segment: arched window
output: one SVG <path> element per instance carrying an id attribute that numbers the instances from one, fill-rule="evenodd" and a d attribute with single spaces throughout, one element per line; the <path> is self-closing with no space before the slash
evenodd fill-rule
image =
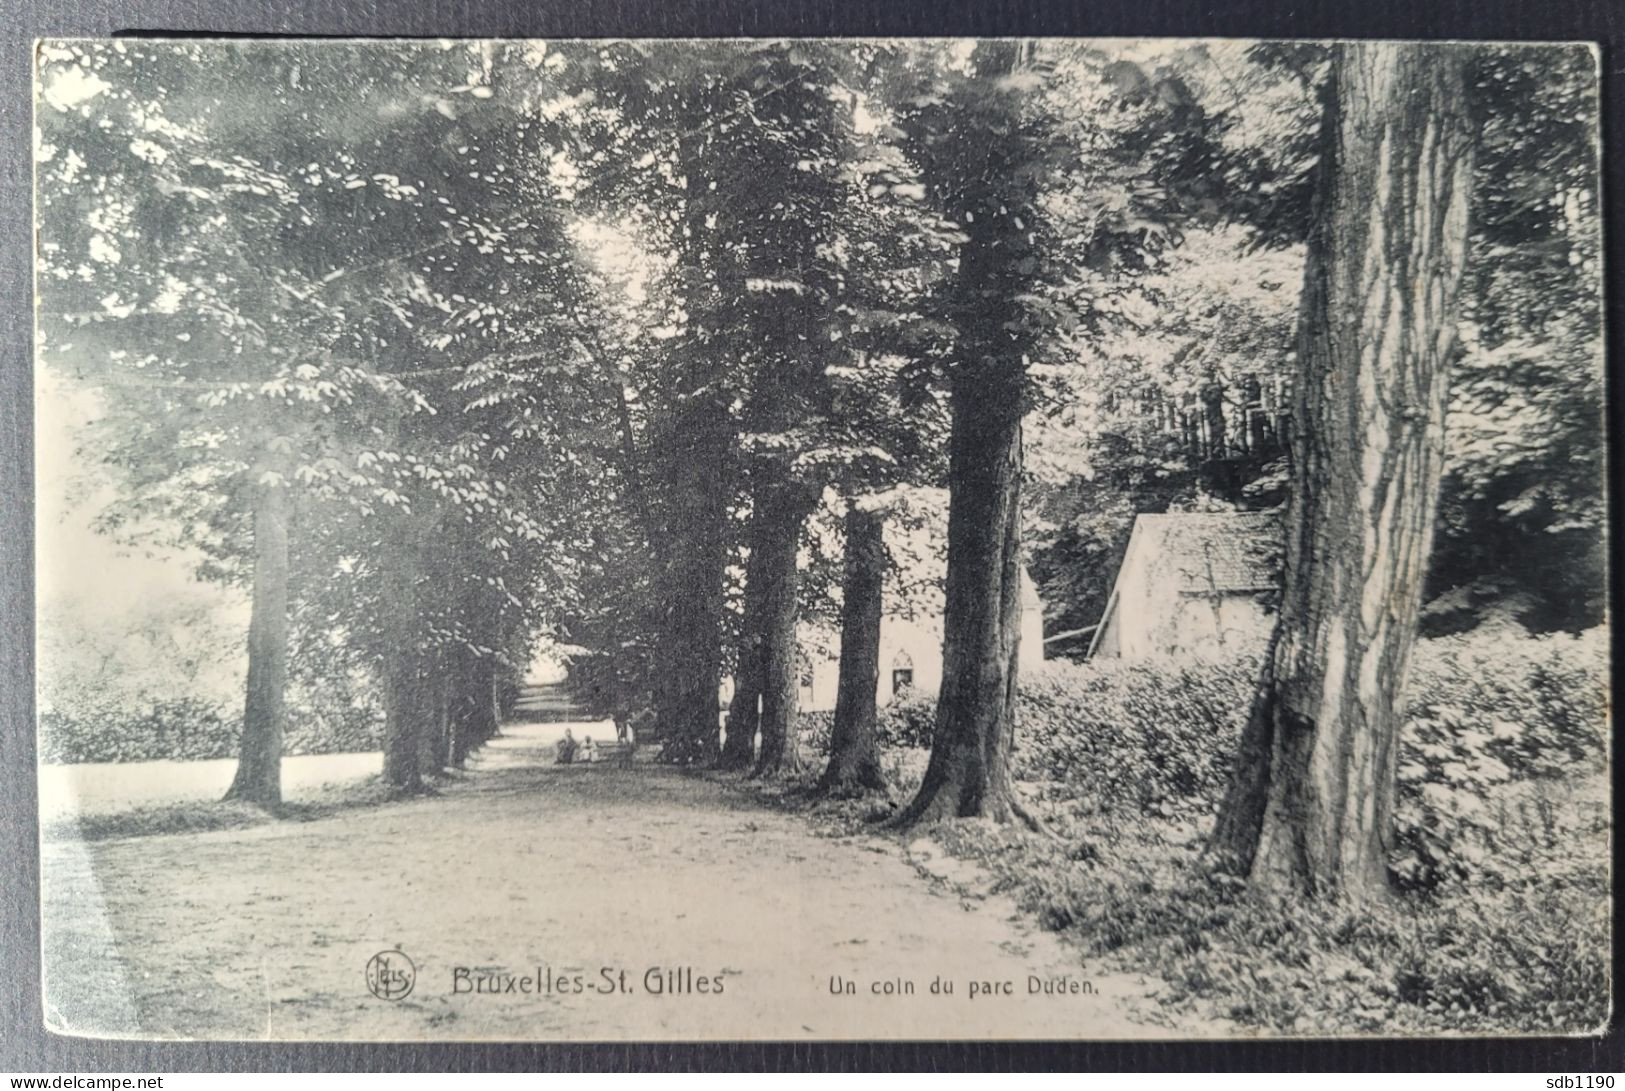
<path id="1" fill-rule="evenodd" d="M 894 697 L 899 695 L 912 688 L 914 679 L 914 663 L 906 650 L 899 650 L 892 660 L 891 668 L 892 692 Z"/>

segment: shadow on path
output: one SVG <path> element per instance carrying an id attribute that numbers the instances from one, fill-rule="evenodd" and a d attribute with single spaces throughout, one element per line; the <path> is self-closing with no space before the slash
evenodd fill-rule
<path id="1" fill-rule="evenodd" d="M 1022 920 L 1003 898 L 969 899 L 923 876 L 895 840 L 818 835 L 801 816 L 771 810 L 726 784 L 640 760 L 630 767 L 552 764 L 552 746 L 563 724 L 513 724 L 438 795 L 350 811 L 312 821 L 84 844 L 49 844 L 43 856 L 47 1001 L 51 1029 L 63 1033 L 209 1038 L 610 1040 L 1128 1037 L 1175 1033 L 1137 1020 L 1132 1009 L 1150 988 L 1137 978 L 1090 976 L 1069 948 Z M 369 992 L 365 969 L 372 955 L 402 951 L 416 964 L 415 986 L 403 1000 L 380 999 Z M 1087 983 L 1087 991 L 1058 996 L 1028 989 L 1059 978 Z"/>

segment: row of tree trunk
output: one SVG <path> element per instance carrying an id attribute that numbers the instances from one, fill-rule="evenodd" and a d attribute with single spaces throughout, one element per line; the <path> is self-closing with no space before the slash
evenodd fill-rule
<path id="1" fill-rule="evenodd" d="M 1328 95 L 1300 322 L 1285 590 L 1279 623 L 1212 843 L 1215 859 L 1260 884 L 1309 894 L 1371 896 L 1386 892 L 1401 692 L 1412 648 L 1441 470 L 1447 377 L 1466 242 L 1473 141 L 1459 49 L 1368 43 L 1338 45 Z M 926 782 L 899 818 L 903 823 L 977 815 L 1006 821 L 1025 817 L 1010 785 L 1019 618 L 1019 517 L 1024 369 L 991 346 L 974 346 L 954 378 L 943 683 Z M 686 476 L 674 493 L 692 500 L 669 515 L 667 656 L 656 699 L 664 734 L 686 740 L 688 758 L 776 774 L 796 772 L 796 544 L 811 501 L 781 479 L 755 490 L 744 641 L 727 748 L 716 746 L 726 504 L 716 443 L 726 444 L 725 406 L 697 397 L 693 424 L 694 458 L 667 460 Z M 403 638 L 389 652 L 386 779 L 409 791 L 495 730 L 492 660 L 430 654 Z M 242 757 L 229 797 L 277 804 L 287 650 L 288 502 L 284 488 L 261 488 L 255 515 L 255 572 Z M 868 790 L 881 781 L 873 745 L 882 575 L 881 516 L 855 505 L 849 515 L 841 673 L 833 752 L 822 783 L 841 792 Z M 998 256 L 972 241 L 962 256 L 960 276 L 972 284 Z M 408 570 L 397 601 L 410 607 L 416 587 Z"/>
<path id="2" fill-rule="evenodd" d="M 943 675 L 930 765 L 919 793 L 898 818 L 903 823 L 964 816 L 1025 817 L 1011 790 L 1008 765 L 1013 740 L 1016 670 L 1020 624 L 1020 487 L 1022 471 L 1021 420 L 1026 404 L 1026 362 L 1031 345 L 1011 340 L 1005 328 L 988 329 L 986 310 L 1023 286 L 1034 262 L 1033 236 L 1017 214 L 985 195 L 966 195 L 962 219 L 967 233 L 952 294 L 977 308 L 961 332 L 961 359 L 951 371 L 950 500 Z M 793 776 L 803 771 L 795 729 L 799 652 L 796 640 L 798 539 L 817 494 L 771 472 L 753 483 L 743 630 L 721 764 L 767 776 Z M 883 788 L 875 737 L 882 585 L 884 576 L 883 515 L 858 502 L 847 517 L 840 674 L 830 760 L 820 783 L 828 792 L 851 794 Z M 1013 72 L 1030 52 L 1018 42 L 980 45 L 991 79 Z M 995 186 L 1014 185 L 1028 205 L 1034 200 L 1023 172 L 996 171 Z M 783 405 L 769 400 L 758 412 L 767 429 L 786 427 Z M 705 573 L 704 597 L 720 602 L 720 573 Z M 713 720 L 696 728 L 709 737 L 717 730 Z M 985 216 L 986 207 L 1000 207 L 1000 216 Z"/>
<path id="3" fill-rule="evenodd" d="M 719 768 L 766 777 L 799 777 L 805 770 L 797 732 L 800 650 L 796 632 L 799 613 L 798 542 L 814 498 L 810 491 L 782 486 L 761 493 L 750 522 L 744 609 L 734 692 L 729 704 Z M 839 673 L 829 761 L 818 784 L 821 791 L 844 798 L 887 790 L 878 756 L 876 724 L 883 592 L 887 561 L 884 544 L 885 511 L 858 499 L 850 504 L 845 519 L 845 547 Z"/>
<path id="4" fill-rule="evenodd" d="M 383 601 L 388 612 L 379 673 L 385 714 L 383 740 L 385 782 L 402 792 L 416 792 L 448 768 L 462 768 L 468 755 L 499 732 L 498 665 L 494 652 L 457 644 L 434 645 L 427 632 L 424 594 L 428 578 L 412 524 L 406 522 L 395 539 L 398 547 L 384 576 Z M 287 715 L 291 501 L 286 484 L 261 484 L 256 489 L 253 519 L 254 565 L 248 648 L 248 672 L 238 767 L 225 797 L 275 810 L 281 807 L 281 763 Z M 482 612 L 477 594 L 464 603 L 465 620 L 476 623 Z"/>
<path id="5" fill-rule="evenodd" d="M 810 490 L 780 483 L 760 491 L 751 517 L 744 603 L 734 691 L 728 709 L 719 768 L 766 777 L 798 777 L 806 770 L 797 732 L 801 653 L 797 636 L 800 581 L 797 556 L 800 534 L 817 496 Z M 885 513 L 854 499 L 845 518 L 846 544 L 841 631 L 841 652 L 831 753 L 819 786 L 823 791 L 844 796 L 884 790 L 876 742 L 880 639 L 886 557 L 883 538 Z"/>
<path id="6" fill-rule="evenodd" d="M 1452 48 L 1366 43 L 1337 46 L 1328 91 L 1302 302 L 1290 450 L 1293 463 L 1283 606 L 1211 845 L 1212 859 L 1261 886 L 1320 896 L 1380 897 L 1386 894 L 1402 690 L 1413 645 L 1441 473 L 1448 372 L 1466 244 L 1474 136 L 1465 102 L 1464 56 Z M 902 824 L 977 815 L 1001 821 L 1027 819 L 1010 785 L 1019 618 L 1019 516 L 1023 369 L 991 346 L 972 345 L 954 375 L 943 680 L 929 768 L 919 793 L 897 818 Z M 758 497 L 738 690 L 729 718 L 730 764 L 743 767 L 756 729 L 764 739 L 758 768 L 793 769 L 794 674 L 786 674 L 794 620 L 787 612 L 795 579 L 789 521 L 778 522 Z M 837 723 L 825 787 L 861 791 L 879 782 L 873 742 L 880 609 L 875 516 L 855 507 L 850 518 Z M 972 283 L 999 255 L 977 249 L 976 228 L 961 257 L 960 278 Z"/>
<path id="7" fill-rule="evenodd" d="M 494 658 L 459 648 L 455 651 L 426 652 L 407 650 L 390 652 L 385 680 L 384 780 L 405 793 L 420 790 L 433 778 L 450 768 L 462 768 L 469 754 L 497 734 L 499 722 L 497 690 L 498 680 Z"/>

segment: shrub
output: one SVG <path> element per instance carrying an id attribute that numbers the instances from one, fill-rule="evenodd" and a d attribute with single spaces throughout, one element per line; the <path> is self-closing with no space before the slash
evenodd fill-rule
<path id="1" fill-rule="evenodd" d="M 878 708 L 876 725 L 877 743 L 881 749 L 929 747 L 934 724 L 935 701 L 933 697 L 917 694 L 910 694 Z M 798 729 L 803 747 L 812 753 L 827 755 L 831 744 L 834 715 L 830 709 L 799 712 Z"/>
<path id="2" fill-rule="evenodd" d="M 1511 639 L 1503 632 L 1463 634 L 1420 642 L 1413 668 L 1398 773 L 1394 875 L 1403 887 L 1425 889 L 1477 879 L 1496 889 L 1525 886 L 1535 877 L 1571 871 L 1573 853 L 1607 838 L 1606 792 L 1591 783 L 1602 776 L 1607 739 L 1607 646 L 1601 630 L 1582 635 Z"/>
<path id="3" fill-rule="evenodd" d="M 1413 745 L 1438 744 L 1442 738 L 1428 726 L 1430 721 L 1447 722 L 1480 735 L 1470 746 L 1494 755 L 1517 777 L 1561 775 L 1570 765 L 1597 759 L 1605 746 L 1608 651 L 1606 634 L 1600 628 L 1575 637 L 1561 634 L 1511 639 L 1502 632 L 1462 634 L 1419 642 L 1407 690 Z"/>
<path id="4" fill-rule="evenodd" d="M 1014 771 L 1017 778 L 1050 782 L 1047 797 L 1081 813 L 1122 810 L 1165 817 L 1210 812 L 1222 792 L 1259 665 L 1255 659 L 1226 664 L 1155 661 L 1094 660 L 1086 664 L 1054 662 L 1021 677 Z"/>
<path id="5" fill-rule="evenodd" d="M 288 690 L 288 729 L 283 750 L 288 754 L 311 754 L 372 751 L 382 747 L 384 713 L 380 698 L 369 678 L 359 671 L 317 675 L 303 673 L 294 679 Z"/>
<path id="6" fill-rule="evenodd" d="M 1223 791 L 1228 761 L 1251 696 L 1255 663 L 1205 666 L 1100 661 L 1052 665 L 1023 679 L 1016 759 L 1018 776 L 1042 781 L 1054 840 L 981 824 L 954 824 L 938 832 L 952 850 L 979 858 L 1044 926 L 1072 933 L 1087 950 L 1167 982 L 1163 1003 L 1293 1033 L 1571 1033 L 1596 1030 L 1609 1015 L 1611 956 L 1605 635 L 1513 637 L 1503 630 L 1422 641 L 1414 659 L 1399 767 L 1394 874 L 1404 892 L 1384 906 L 1354 906 L 1262 897 L 1237 880 L 1208 872 L 1200 857 L 1207 816 Z"/>
<path id="7" fill-rule="evenodd" d="M 1257 668 L 1256 659 L 1237 663 L 1173 665 L 1163 662 L 1096 661 L 1083 665 L 1055 661 L 1021 677 L 1014 771 L 1016 778 L 1046 782 L 1046 797 L 1084 812 L 1122 809 L 1165 817 L 1210 811 L 1221 792 Z M 935 722 L 935 696 L 917 692 L 878 709 L 877 738 L 882 750 L 930 748 Z M 804 745 L 813 753 L 827 754 L 834 715 L 828 711 L 802 712 L 798 725 Z"/>
<path id="8" fill-rule="evenodd" d="M 1443 903 L 1354 907 L 1263 898 L 1193 879 L 1175 888 L 1148 892 L 1119 888 L 1097 910 L 1153 922 L 1159 931 L 1147 944 L 1177 995 L 1220 1003 L 1219 1015 L 1295 1033 L 1514 1032 L 1571 1033 L 1598 1029 L 1607 1017 L 1609 965 L 1605 903 L 1561 893 L 1491 899 L 1458 895 Z"/>
<path id="9" fill-rule="evenodd" d="M 880 708 L 877 721 L 877 738 L 882 747 L 914 748 L 929 747 L 934 734 L 936 703 L 935 696 L 915 691 L 911 691 Z"/>
<path id="10" fill-rule="evenodd" d="M 1008 892 L 1046 928 L 1067 932 L 1088 953 L 1116 968 L 1157 975 L 1166 985 L 1158 1001 L 1178 1011 L 1202 1011 L 1248 1025 L 1295 1033 L 1570 1033 L 1597 1029 L 1609 1013 L 1609 905 L 1606 860 L 1597 861 L 1594 884 L 1495 894 L 1456 887 L 1425 898 L 1405 895 L 1386 905 L 1352 905 L 1260 896 L 1235 879 L 1205 871 L 1199 858 L 1200 841 L 1170 842 L 1170 824 L 1096 817 L 1064 825 L 1060 841 L 1028 837 L 1010 829 L 971 823 L 945 827 L 939 833 L 952 852 L 976 858 L 995 874 L 995 888 Z"/>
<path id="11" fill-rule="evenodd" d="M 805 751 L 818 755 L 827 755 L 830 750 L 834 715 L 830 710 L 801 711 L 798 715 L 797 727 L 802 747 Z"/>
<path id="12" fill-rule="evenodd" d="M 1596 844 L 1607 821 L 1605 790 L 1578 788 L 1603 769 L 1607 732 L 1607 642 L 1602 630 L 1571 636 L 1517 637 L 1496 629 L 1421 641 L 1414 656 L 1399 765 L 1394 874 L 1403 887 L 1426 889 L 1479 876 L 1497 889 L 1526 885 L 1531 875 L 1573 872 L 1575 846 Z M 1039 782 L 1043 799 L 1068 815 L 1119 814 L 1190 820 L 1218 808 L 1261 664 L 1255 656 L 1227 662 L 1099 659 L 1080 664 L 1054 660 L 1020 678 L 1014 774 L 1018 779 Z M 923 696 L 883 709 L 882 744 L 928 746 L 934 703 Z"/>
<path id="13" fill-rule="evenodd" d="M 156 760 L 200 760 L 236 757 L 241 729 L 241 706 L 223 706 L 199 697 L 144 698 L 126 693 L 97 694 L 80 692 L 70 705 L 56 704 L 43 708 L 39 717 L 39 760 L 48 763 L 125 762 Z M 288 723 L 283 752 L 292 755 L 375 750 L 381 745 L 382 711 L 375 694 L 358 679 L 300 679 L 289 685 L 287 695 Z"/>
<path id="14" fill-rule="evenodd" d="M 88 697 L 69 709 L 53 707 L 41 711 L 39 726 L 39 760 L 48 763 L 93 762 L 122 762 L 163 759 L 190 760 L 225 757 L 234 754 L 240 729 L 238 718 L 220 707 L 194 697 L 159 699 L 133 705 L 120 700 Z"/>
<path id="15" fill-rule="evenodd" d="M 40 761 L 56 763 L 218 759 L 237 756 L 247 661 L 242 632 L 245 605 L 233 591 L 184 579 L 171 595 L 144 597 L 113 625 L 87 598 L 57 598 L 41 604 L 38 684 Z M 376 750 L 381 743 L 382 709 L 364 650 L 335 639 L 327 623 L 303 624 L 296 613 L 290 628 L 285 754 L 302 754 Z"/>

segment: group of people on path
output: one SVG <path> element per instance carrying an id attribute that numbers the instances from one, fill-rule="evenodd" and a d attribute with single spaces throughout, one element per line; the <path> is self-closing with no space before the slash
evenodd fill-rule
<path id="1" fill-rule="evenodd" d="M 597 748 L 591 737 L 587 736 L 579 744 L 575 739 L 571 730 L 567 728 L 564 736 L 557 744 L 557 764 L 572 764 L 578 760 L 585 763 L 593 763 L 597 757 Z"/>
<path id="2" fill-rule="evenodd" d="M 593 763 L 599 760 L 599 748 L 590 735 L 585 737 L 578 743 L 570 729 L 566 728 L 564 736 L 556 744 L 556 764 Z M 617 725 L 618 745 L 626 747 L 629 752 L 633 740 L 630 726 L 623 728 Z"/>

